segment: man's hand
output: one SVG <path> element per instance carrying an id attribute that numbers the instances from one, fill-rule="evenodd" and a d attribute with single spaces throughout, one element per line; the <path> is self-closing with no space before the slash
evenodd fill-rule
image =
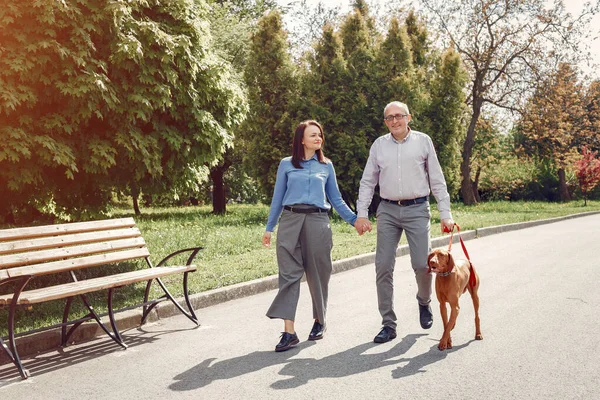
<path id="1" fill-rule="evenodd" d="M 270 247 L 271 243 L 271 232 L 265 231 L 262 238 L 262 244 L 266 247 Z"/>
<path id="2" fill-rule="evenodd" d="M 441 220 L 441 228 L 442 234 L 446 233 L 450 233 L 453 231 L 454 227 L 454 222 L 451 218 L 449 219 L 445 219 Z"/>
<path id="3" fill-rule="evenodd" d="M 372 230 L 372 226 L 371 223 L 368 218 L 363 217 L 359 217 L 355 222 L 354 226 L 358 234 L 361 235 L 368 231 L 370 232 Z"/>

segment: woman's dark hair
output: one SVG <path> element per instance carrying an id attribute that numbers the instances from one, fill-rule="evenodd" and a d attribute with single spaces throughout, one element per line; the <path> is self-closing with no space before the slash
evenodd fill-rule
<path id="1" fill-rule="evenodd" d="M 292 148 L 292 163 L 295 168 L 302 169 L 301 162 L 305 158 L 304 147 L 302 143 L 304 136 L 304 132 L 306 128 L 310 125 L 318 127 L 320 131 L 323 142 L 325 141 L 324 136 L 323 128 L 317 121 L 313 120 L 307 120 L 300 123 L 297 127 L 295 131 Z M 325 164 L 329 161 L 324 155 L 322 148 L 315 151 L 319 162 Z"/>

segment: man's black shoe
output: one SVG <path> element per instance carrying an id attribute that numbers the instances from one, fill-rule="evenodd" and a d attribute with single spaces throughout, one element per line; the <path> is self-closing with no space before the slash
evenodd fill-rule
<path id="1" fill-rule="evenodd" d="M 397 337 L 396 330 L 390 327 L 384 326 L 382 329 L 374 339 L 375 344 L 376 343 L 384 343 L 389 341 Z"/>
<path id="2" fill-rule="evenodd" d="M 421 327 L 424 329 L 430 329 L 433 323 L 433 317 L 431 307 L 428 305 L 419 305 L 420 317 L 420 321 Z"/>
<path id="3" fill-rule="evenodd" d="M 286 351 L 287 350 L 299 343 L 299 340 L 297 334 L 295 333 L 292 334 L 287 332 L 283 332 L 281 338 L 280 342 L 276 345 L 275 351 L 278 352 Z"/>
<path id="4" fill-rule="evenodd" d="M 325 327 L 324 325 L 316 321 L 315 321 L 311 331 L 308 337 L 308 340 L 318 340 L 322 339 L 324 335 Z"/>

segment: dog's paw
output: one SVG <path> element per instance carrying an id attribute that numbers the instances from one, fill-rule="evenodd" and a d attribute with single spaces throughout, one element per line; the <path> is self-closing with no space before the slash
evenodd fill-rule
<path id="1" fill-rule="evenodd" d="M 451 338 L 446 339 L 442 338 L 439 343 L 438 345 L 438 349 L 441 351 L 452 348 L 452 342 Z"/>
<path id="2" fill-rule="evenodd" d="M 475 339 L 476 340 L 483 340 L 483 335 L 481 333 L 477 333 L 479 334 L 476 334 Z"/>

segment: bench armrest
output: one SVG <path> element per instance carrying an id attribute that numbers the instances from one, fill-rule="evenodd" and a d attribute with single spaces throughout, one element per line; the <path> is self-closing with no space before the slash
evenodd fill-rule
<path id="1" fill-rule="evenodd" d="M 166 262 L 166 261 L 175 256 L 186 252 L 191 252 L 190 256 L 189 256 L 185 265 L 191 265 L 192 262 L 198 253 L 199 251 L 203 249 L 203 247 L 196 247 L 192 248 L 182 249 L 170 254 L 167 256 L 156 265 L 158 267 L 163 266 Z"/>

